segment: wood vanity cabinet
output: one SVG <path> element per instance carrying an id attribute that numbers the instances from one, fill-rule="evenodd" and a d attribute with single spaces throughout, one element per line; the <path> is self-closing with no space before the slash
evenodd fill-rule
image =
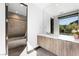
<path id="1" fill-rule="evenodd" d="M 57 55 L 62 56 L 67 54 L 66 51 L 66 47 L 64 45 L 65 42 L 62 40 L 55 39 L 51 39 L 50 44 L 51 42 L 51 46 L 50 51 L 51 52 Z"/>
<path id="2" fill-rule="evenodd" d="M 47 50 L 50 50 L 50 45 L 51 47 L 50 42 L 50 38 L 45 37 L 41 36 L 39 36 L 37 37 L 38 41 L 37 39 L 38 43 L 38 45 Z"/>
<path id="3" fill-rule="evenodd" d="M 37 42 L 39 46 L 55 54 L 59 56 L 79 56 L 79 43 L 77 43 L 69 41 L 57 39 L 47 37 L 43 36 L 39 36 L 38 34 L 37 38 Z"/>
<path id="4" fill-rule="evenodd" d="M 72 41 L 71 53 L 71 55 L 75 56 L 79 56 L 79 43 L 73 43 Z"/>
<path id="5" fill-rule="evenodd" d="M 62 54 L 63 53 L 62 55 L 69 56 L 71 56 L 71 52 L 72 46 L 71 45 L 72 43 L 68 41 L 63 41 L 63 46 L 64 46 L 62 50 L 63 50 Z"/>
<path id="6" fill-rule="evenodd" d="M 50 44 L 50 51 L 55 54 L 58 52 L 57 46 L 58 48 L 57 43 L 56 41 L 58 40 L 52 39 L 50 41 L 51 46 Z"/>

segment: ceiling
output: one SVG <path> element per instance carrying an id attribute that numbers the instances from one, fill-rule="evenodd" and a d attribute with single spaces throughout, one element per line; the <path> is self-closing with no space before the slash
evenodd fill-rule
<path id="1" fill-rule="evenodd" d="M 77 10 L 79 9 L 79 3 L 32 3 L 34 4 L 39 7 L 39 8 L 43 10 L 52 16 L 60 15 L 61 14 L 72 11 Z M 26 12 L 27 10 L 25 6 L 23 6 L 19 3 L 11 3 L 7 4 L 9 7 L 9 11 L 12 11 L 18 13 L 22 15 L 25 15 L 26 17 Z M 23 3 L 26 4 L 27 6 L 27 3 Z"/>
<path id="2" fill-rule="evenodd" d="M 72 11 L 79 10 L 79 3 L 44 3 L 40 4 L 40 3 L 36 5 L 45 11 L 52 16 L 54 16 L 58 15 Z"/>
<path id="3" fill-rule="evenodd" d="M 58 15 L 72 11 L 79 10 L 79 3 L 54 3 L 44 9 L 46 10 L 46 11 L 53 16 Z"/>
<path id="4" fill-rule="evenodd" d="M 8 11 L 10 11 L 21 15 L 26 16 L 27 14 L 26 15 L 27 11 L 26 13 L 27 9 L 27 7 L 19 3 L 8 3 L 6 4 L 8 7 Z"/>

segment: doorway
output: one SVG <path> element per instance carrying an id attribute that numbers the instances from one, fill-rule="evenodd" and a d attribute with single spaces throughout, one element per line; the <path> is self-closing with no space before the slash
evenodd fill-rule
<path id="1" fill-rule="evenodd" d="M 27 5 L 23 3 L 6 3 L 6 35 L 7 49 L 7 54 L 10 56 L 20 56 L 20 55 L 26 47 L 27 45 Z"/>

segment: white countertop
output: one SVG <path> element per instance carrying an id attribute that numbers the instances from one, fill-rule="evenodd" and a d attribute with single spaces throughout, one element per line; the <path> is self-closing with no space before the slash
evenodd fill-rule
<path id="1" fill-rule="evenodd" d="M 79 43 L 79 39 L 75 39 L 74 36 L 61 35 L 57 35 L 49 34 L 38 34 L 38 35 L 47 37 L 57 39 L 69 41 L 77 43 Z"/>

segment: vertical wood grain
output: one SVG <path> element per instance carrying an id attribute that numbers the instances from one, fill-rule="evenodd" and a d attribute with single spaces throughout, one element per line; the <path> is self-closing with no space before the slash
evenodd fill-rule
<path id="1" fill-rule="evenodd" d="M 37 41 L 38 45 L 44 48 L 52 53 L 53 53 L 59 56 L 79 56 L 79 43 L 77 43 L 69 41 L 62 40 L 50 38 L 42 36 L 38 36 L 37 39 Z"/>

